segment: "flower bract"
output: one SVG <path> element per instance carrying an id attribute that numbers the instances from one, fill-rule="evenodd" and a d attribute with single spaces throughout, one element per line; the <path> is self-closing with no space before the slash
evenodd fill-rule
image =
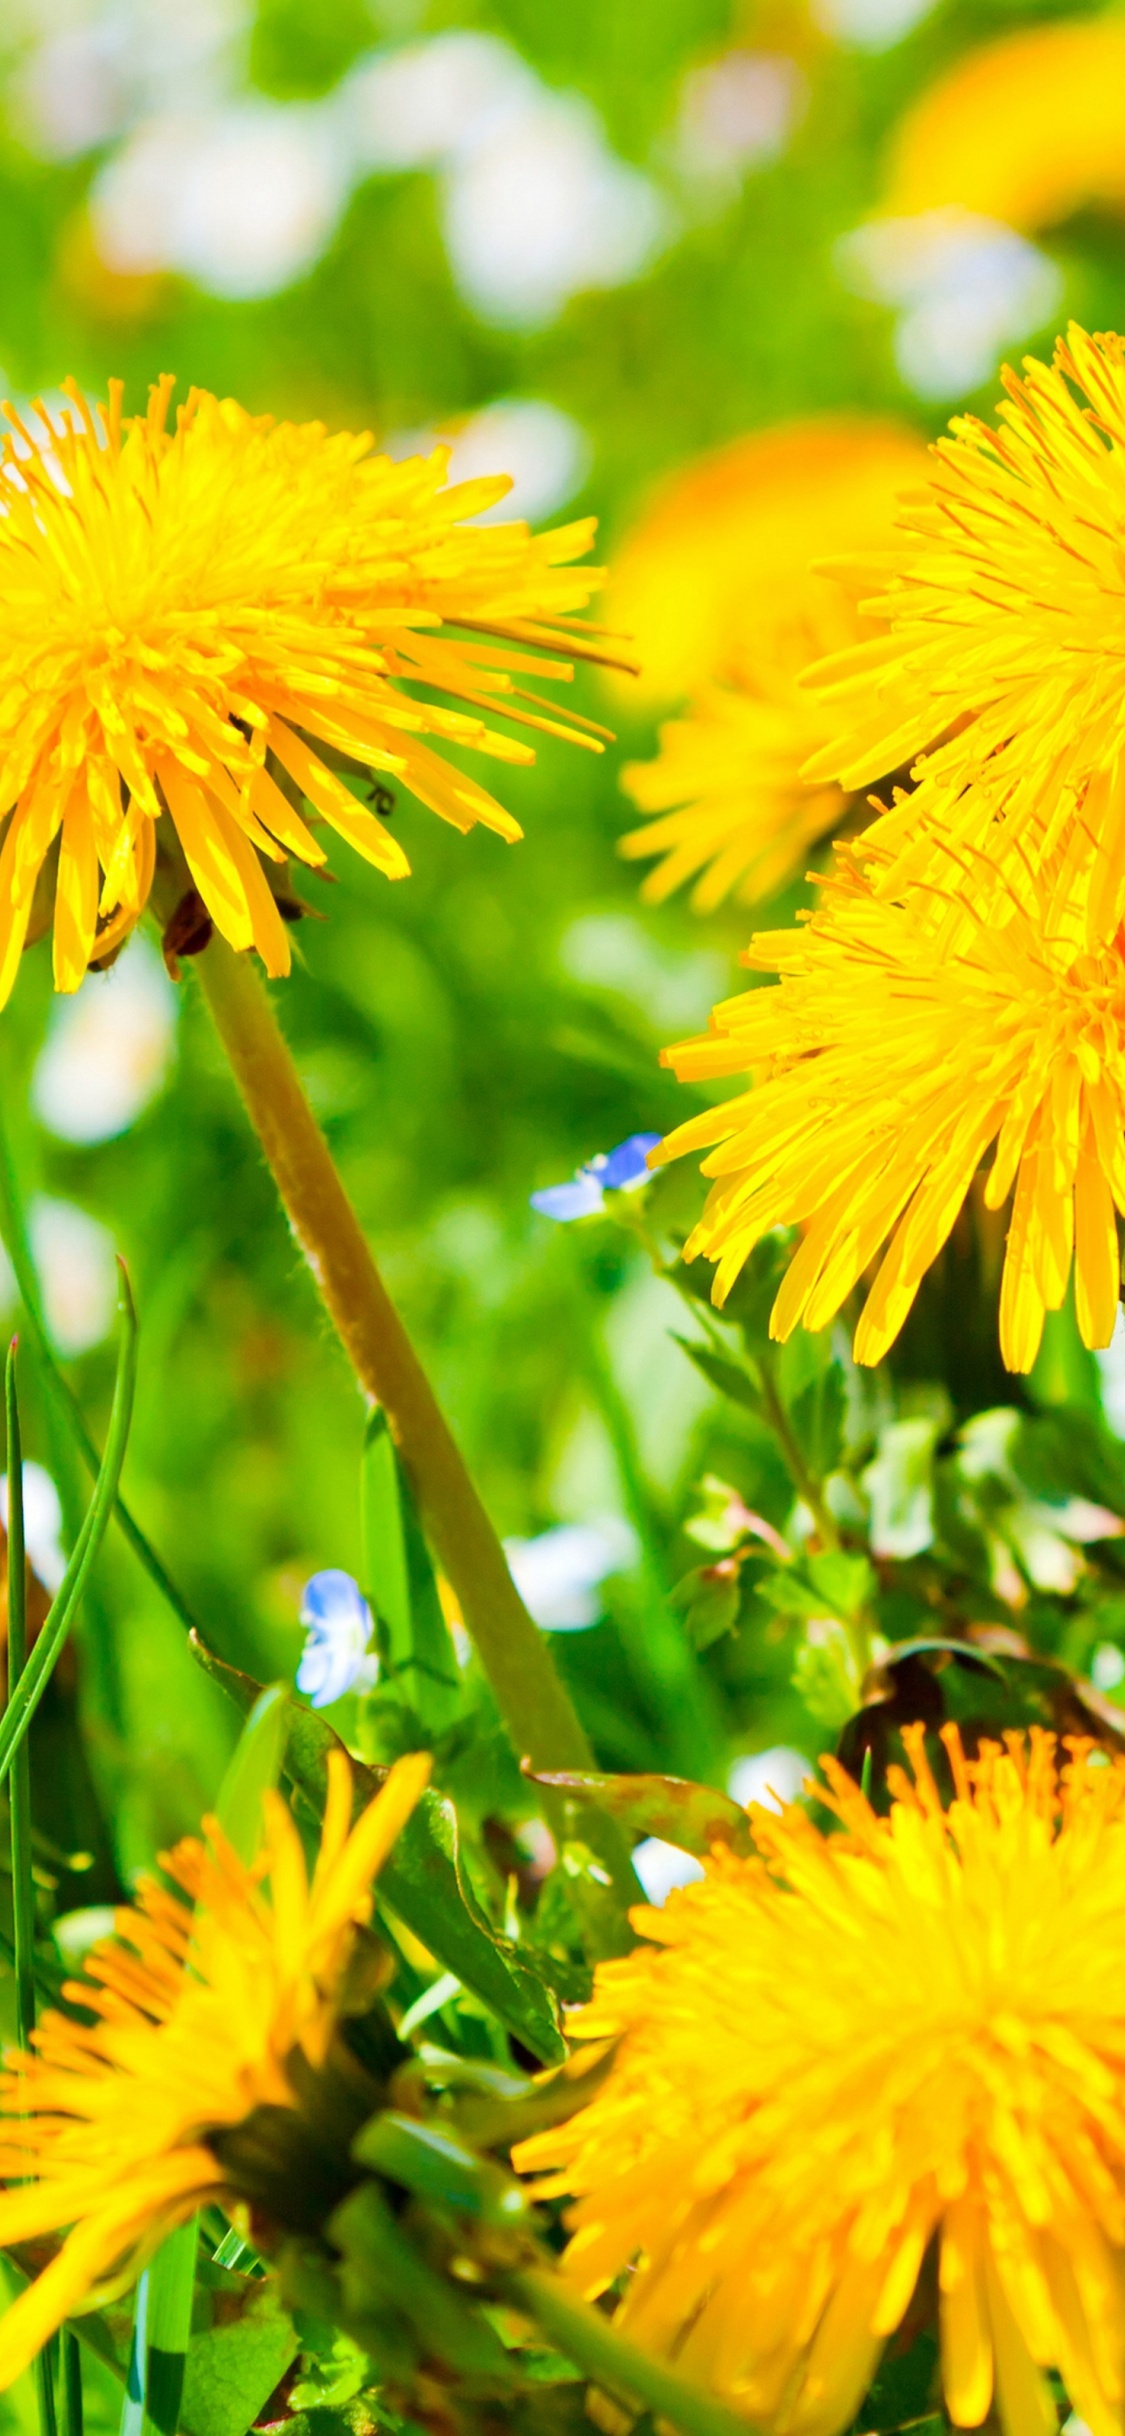
<path id="1" fill-rule="evenodd" d="M 256 1864 L 245 1867 L 213 1821 L 205 1822 L 205 1841 L 184 1840 L 163 1863 L 187 1902 L 154 1881 L 142 1882 L 137 1908 L 118 1912 L 116 1938 L 90 1950 L 83 1979 L 65 1984 L 63 1996 L 93 2017 L 89 2024 L 54 2011 L 43 2016 L 29 2054 L 9 2054 L 0 2095 L 0 2243 L 24 2242 L 66 2230 L 62 2248 L 0 2323 L 0 2386 L 10 2384 L 64 2319 L 107 2285 L 119 2285 L 206 2199 L 238 2198 L 216 2142 L 260 2108 L 297 2109 L 296 2071 L 323 2066 L 336 2024 L 341 1987 L 358 1924 L 371 1916 L 371 1882 L 424 1789 L 431 1764 L 425 1753 L 400 1760 L 353 1828 L 351 1772 L 342 1752 L 332 1752 L 321 1851 L 310 1883 L 293 1817 L 279 1795 L 265 1795 L 265 1842 Z"/>
<path id="2" fill-rule="evenodd" d="M 990 1159 L 984 1200 L 998 1210 L 1014 1190 L 1000 1301 L 1001 1348 L 1009 1369 L 1026 1372 L 1037 1353 L 1046 1311 L 1062 1305 L 1073 1263 L 1078 1321 L 1087 1345 L 1109 1344 L 1121 1287 L 1115 1209 L 1125 1210 L 1125 933 L 1094 950 L 1086 944 L 1087 910 L 1104 885 L 1106 856 L 1093 853 L 1084 823 L 1075 819 L 1033 890 L 1031 910 L 1000 889 L 991 868 L 947 859 L 942 887 L 880 897 L 868 873 L 840 868 L 814 918 L 794 931 L 759 934 L 745 960 L 780 977 L 775 988 L 754 988 L 715 1009 L 709 1034 L 665 1053 L 681 1076 L 705 1078 L 749 1071 L 754 1087 L 685 1123 L 662 1145 L 661 1158 L 712 1145 L 703 1171 L 717 1180 L 684 1252 L 716 1260 L 715 1299 L 721 1303 L 756 1242 L 783 1223 L 804 1229 L 770 1317 L 774 1336 L 827 1324 L 886 1245 L 855 1335 L 856 1359 L 876 1363 L 901 1329 L 923 1276 L 948 1237 L 978 1169 Z"/>
<path id="3" fill-rule="evenodd" d="M 169 426 L 172 381 L 161 380 L 144 415 L 122 419 L 119 383 L 97 418 L 73 384 L 70 408 L 30 429 L 15 416 L 0 449 L 0 824 L 0 1004 L 8 996 L 39 892 L 53 904 L 55 982 L 73 991 L 91 963 L 105 961 L 138 919 L 149 897 L 161 822 L 170 823 L 207 914 L 234 948 L 256 947 L 271 974 L 288 970 L 290 947 L 266 869 L 291 855 L 312 866 L 326 861 L 307 812 L 392 879 L 409 870 L 403 847 L 340 774 L 389 776 L 462 831 L 479 821 L 511 840 L 520 828 L 478 782 L 435 752 L 432 739 L 514 762 L 534 758 L 527 744 L 488 724 L 488 713 L 600 748 L 601 729 L 554 713 L 533 680 L 572 673 L 546 655 L 600 656 L 577 618 L 598 578 L 569 564 L 591 546 L 590 521 L 534 539 L 520 522 L 482 527 L 466 521 L 504 495 L 504 475 L 446 487 L 447 450 L 400 462 L 373 453 L 370 436 L 281 423 L 195 390 Z"/>
<path id="4" fill-rule="evenodd" d="M 1006 2436 L 1051 2436 L 1058 2418 L 1045 2372 L 1060 2371 L 1074 2410 L 1098 2436 L 1118 2436 L 1125 2381 L 1125 1760 L 1036 1731 L 966 1758 L 954 1727 L 942 1729 L 954 1798 L 944 1808 L 920 1726 L 904 1729 L 914 1775 L 891 1770 L 892 1810 L 881 1818 L 835 1762 L 823 1762 L 842 1833 L 823 1834 L 802 1807 L 750 1812 L 756 1849 L 748 1859 L 716 1846 L 700 1880 L 633 1918 L 646 1941 L 627 1957 L 598 1965 L 593 2002 L 571 2024 L 582 2037 L 619 2042 L 609 2075 L 584 2111 L 516 2151 L 517 2165 L 546 2175 L 541 2190 L 574 2195 L 566 2270 L 591 2295 L 627 2278 L 616 2322 L 634 2340 L 720 2392 L 772 2436 L 837 2436 L 857 2411 L 886 2341 L 905 2321 L 938 2316 L 945 2406 L 956 2426 L 978 2427 L 995 2401 Z"/>

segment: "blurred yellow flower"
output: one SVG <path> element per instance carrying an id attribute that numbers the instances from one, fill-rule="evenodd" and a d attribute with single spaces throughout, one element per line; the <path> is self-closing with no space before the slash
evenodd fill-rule
<path id="1" fill-rule="evenodd" d="M 896 496 L 925 477 L 922 446 L 907 429 L 889 420 L 842 414 L 797 421 L 752 434 L 698 460 L 665 481 L 620 547 L 608 597 L 606 623 L 625 634 L 641 668 L 640 680 L 629 685 L 627 700 L 633 708 L 676 702 L 716 677 L 721 678 L 764 638 L 767 656 L 778 633 L 826 613 L 831 619 L 837 589 L 829 579 L 809 574 L 811 561 L 889 541 Z"/>
<path id="2" fill-rule="evenodd" d="M 462 831 L 480 821 L 511 840 L 520 828 L 478 784 L 432 751 L 429 736 L 516 762 L 534 758 L 526 745 L 485 725 L 482 710 L 601 749 L 590 722 L 553 716 L 526 679 L 572 673 L 541 654 L 601 655 L 576 618 L 599 579 L 568 564 L 591 545 L 590 521 L 533 539 L 523 524 L 467 525 L 509 487 L 503 475 L 444 488 L 448 451 L 399 463 L 371 453 L 370 436 L 281 423 L 195 390 L 169 430 L 170 378 L 153 389 L 147 414 L 122 421 L 119 383 L 97 420 L 73 383 L 70 410 L 29 430 L 9 408 L 12 434 L 0 440 L 0 821 L 9 816 L 0 859 L 0 1005 L 12 987 L 39 876 L 58 839 L 53 895 L 55 985 L 71 991 L 135 924 L 150 894 L 159 820 L 168 815 L 209 915 L 234 948 L 256 947 L 271 974 L 289 969 L 288 936 L 260 860 L 326 860 L 297 805 L 302 798 L 364 857 L 394 879 L 409 869 L 403 849 L 331 765 L 338 759 L 391 776 Z"/>
<path id="3" fill-rule="evenodd" d="M 300 2110 L 302 2083 L 326 2061 L 357 1923 L 371 1916 L 371 1883 L 427 1783 L 430 1763 L 425 1753 L 401 1760 L 351 1830 L 352 1777 L 343 1753 L 332 1753 L 321 1849 L 310 1887 L 297 1828 L 280 1796 L 267 1794 L 265 1844 L 253 1868 L 244 1868 L 213 1821 L 205 1822 L 206 1843 L 184 1840 L 162 1865 L 198 1909 L 193 1911 L 154 1881 L 142 1883 L 138 1908 L 117 1914 L 117 1938 L 91 1950 L 83 1979 L 65 1986 L 64 1995 L 96 2018 L 88 2028 L 55 2012 L 44 2016 L 29 2055 L 9 2054 L 0 2096 L 0 2174 L 17 2185 L 0 2194 L 0 2243 L 24 2242 L 71 2227 L 59 2253 L 0 2321 L 0 2387 L 10 2384 L 67 2316 L 105 2286 L 126 2282 L 169 2232 L 189 2219 L 205 2198 L 238 2197 L 238 2180 L 222 2154 L 223 2137 L 262 2108 Z"/>
<path id="4" fill-rule="evenodd" d="M 829 1323 L 890 1237 L 855 1333 L 856 1360 L 877 1363 L 902 1327 L 924 1274 L 948 1238 L 978 1167 L 992 1154 L 984 1200 L 998 1210 L 1015 1186 L 1000 1300 L 1000 1347 L 1009 1370 L 1028 1371 L 1039 1347 L 1045 1311 L 1062 1305 L 1073 1261 L 1079 1327 L 1088 1346 L 1110 1342 L 1121 1292 L 1115 1209 L 1125 1208 L 1125 929 L 1098 951 L 1086 948 L 1086 900 L 1099 891 L 1103 864 L 1078 816 L 1042 865 L 1031 912 L 997 879 L 986 858 L 946 858 L 941 878 L 894 899 L 878 894 L 871 869 L 843 861 L 813 918 L 798 929 L 757 935 L 744 961 L 780 977 L 777 988 L 753 988 L 714 1009 L 710 1033 L 664 1053 L 682 1079 L 750 1073 L 754 1087 L 681 1125 L 652 1156 L 660 1161 L 713 1145 L 702 1172 L 717 1179 L 684 1253 L 717 1261 L 713 1299 L 721 1304 L 753 1247 L 777 1225 L 798 1223 L 805 1231 L 772 1309 L 771 1334 L 784 1340 L 800 1322 L 813 1331 Z"/>
<path id="5" fill-rule="evenodd" d="M 701 686 L 682 717 L 662 725 L 656 759 L 625 766 L 620 783 L 649 820 L 620 839 L 619 851 L 629 859 L 661 857 L 641 887 L 642 899 L 660 903 L 687 880 L 695 880 L 691 901 L 696 912 L 712 912 L 730 893 L 746 904 L 767 897 L 803 868 L 809 850 L 842 824 L 851 799 L 837 785 L 811 785 L 801 776 L 804 764 L 825 739 L 822 706 L 797 683 L 808 662 L 857 638 L 859 623 L 842 593 L 810 604 L 810 614 L 762 636 L 733 657 L 728 681 Z M 828 588 L 810 576 L 808 590 Z"/>
<path id="6" fill-rule="evenodd" d="M 1027 358 L 1023 380 L 1007 372 L 998 430 L 961 416 L 939 444 L 929 490 L 902 511 L 903 540 L 868 571 L 883 589 L 863 605 L 886 624 L 886 632 L 818 664 L 804 678 L 836 729 L 835 740 L 806 764 L 806 778 L 859 789 L 899 765 L 914 763 L 917 790 L 866 833 L 878 849 L 894 849 L 882 885 L 895 888 L 927 872 L 932 835 L 981 844 L 1026 895 L 1029 866 L 1077 806 L 1105 850 L 1101 889 L 1087 898 L 1090 946 L 1112 937 L 1125 903 L 1125 695 L 1121 679 L 1125 621 L 1125 342 L 1113 335 L 1090 337 L 1073 325 L 1050 367 Z"/>
<path id="7" fill-rule="evenodd" d="M 915 1781 L 895 1770 L 890 1818 L 880 1818 L 831 1759 L 823 1799 L 846 1831 L 824 1836 L 800 1807 L 751 1813 L 758 1856 L 744 1860 L 716 1847 L 701 1879 L 634 1920 L 649 1944 L 597 1968 L 594 2000 L 570 2025 L 581 2037 L 620 2041 L 609 2078 L 585 2110 L 515 2152 L 522 2169 L 553 2169 L 543 2189 L 577 2195 L 566 2272 L 596 2295 L 632 2266 L 615 2322 L 636 2342 L 710 2384 L 774 2436 L 836 2436 L 857 2410 L 886 2340 L 902 2324 L 935 2239 L 943 2387 L 953 2423 L 976 2428 L 995 2401 L 1006 2436 L 1053 2436 L 1058 2413 L 1044 2371 L 1060 2371 L 1074 2410 L 1098 2436 L 1119 2436 L 1125 2372 L 1125 1761 L 1035 1732 L 966 1760 L 954 1727 L 942 1731 L 955 1797 L 944 1810 L 919 1725 L 905 1730 Z"/>
<path id="8" fill-rule="evenodd" d="M 957 205 L 1027 231 L 1054 225 L 1085 205 L 1125 203 L 1125 19 L 1117 13 L 1023 27 L 960 58 L 908 111 L 896 132 L 883 207 L 888 214 L 910 214 Z"/>

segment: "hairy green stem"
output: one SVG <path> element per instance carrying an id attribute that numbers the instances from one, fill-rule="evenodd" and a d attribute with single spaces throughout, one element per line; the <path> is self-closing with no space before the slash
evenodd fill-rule
<path id="1" fill-rule="evenodd" d="M 546 2269 L 532 2268 L 510 2274 L 505 2280 L 507 2293 L 518 2308 L 530 2315 L 552 2344 L 593 2380 L 669 2422 L 685 2436 L 753 2436 L 749 2423 L 717 2398 L 664 2363 L 641 2352 L 618 2332 L 607 2318 L 568 2288 L 561 2276 Z"/>
<path id="2" fill-rule="evenodd" d="M 235 954 L 218 936 L 194 962 L 200 984 L 293 1230 L 364 1394 L 384 1409 L 435 1554 L 450 1583 L 520 1757 L 529 1756 L 536 1768 L 583 1769 L 592 1765 L 589 1743 L 547 1647 L 516 1591 L 504 1552 L 413 1346 L 388 1293 L 309 1105 L 265 988 L 248 956 Z M 635 1900 L 631 1869 L 619 1844 L 613 1871 L 623 1893 Z"/>

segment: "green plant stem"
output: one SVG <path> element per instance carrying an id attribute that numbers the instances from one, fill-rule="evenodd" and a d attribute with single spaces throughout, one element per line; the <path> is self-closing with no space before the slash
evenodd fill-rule
<path id="1" fill-rule="evenodd" d="M 531 2317 L 556 2348 L 594 2380 L 670 2422 L 686 2436 L 752 2436 L 748 2422 L 716 2398 L 663 2363 L 640 2352 L 601 2313 L 568 2289 L 560 2276 L 545 2269 L 533 2268 L 512 2273 L 504 2281 L 513 2303 Z"/>
<path id="2" fill-rule="evenodd" d="M 96 1444 L 88 1431 L 77 1398 L 60 1369 L 47 1325 L 24 1218 L 23 1207 L 10 1147 L 0 1116 L 0 1233 L 12 1267 L 46 1392 L 48 1424 L 52 1443 L 52 1460 L 58 1479 L 68 1537 L 72 1545 L 80 1526 L 80 1507 L 67 1445 L 67 1435 L 77 1447 L 92 1479 L 97 1479 L 101 1462 Z M 189 1630 L 200 1630 L 199 1622 L 120 1494 L 115 1501 L 115 1513 L 123 1535 L 178 1620 Z"/>
<path id="3" fill-rule="evenodd" d="M 797 1490 L 810 1511 L 825 1550 L 837 1550 L 841 1544 L 839 1531 L 835 1520 L 825 1502 L 821 1486 L 810 1472 L 795 1435 L 777 1383 L 772 1355 L 766 1354 L 757 1356 L 757 1367 L 765 1416 L 778 1441 Z"/>
<path id="4" fill-rule="evenodd" d="M 17 2041 L 23 2049 L 30 2047 L 35 2024 L 35 1915 L 31 1823 L 30 1749 L 25 1735 L 12 1765 L 9 1800 Z M 9 1708 L 17 1692 L 27 1659 L 26 1558 L 22 1482 L 22 1443 L 16 1374 L 16 1342 L 8 1351 L 5 1378 L 6 1455 L 8 1486 L 7 1609 L 7 1699 Z M 36 2357 L 35 2370 L 40 2436 L 55 2436 L 56 2426 L 52 2346 L 45 2347 Z"/>
<path id="5" fill-rule="evenodd" d="M 587 1738 L 549 1652 L 515 1589 L 500 1542 L 377 1267 L 310 1108 L 264 987 L 250 961 L 217 938 L 194 962 L 206 1000 L 292 1227 L 365 1396 L 384 1408 L 432 1546 L 458 1600 L 465 1626 L 474 1642 L 518 1752 L 541 1768 L 585 1768 L 593 1764 Z"/>
<path id="6" fill-rule="evenodd" d="M 17 1679 L 12 1678 L 8 1703 L 0 1722 L 0 1783 L 12 1769 L 75 1615 L 112 1512 L 129 1433 L 136 1373 L 136 1318 L 124 1264 L 119 1262 L 119 1307 L 121 1335 L 113 1405 L 104 1456 L 92 1500 L 58 1592 L 41 1629 L 32 1654 Z"/>
<path id="7" fill-rule="evenodd" d="M 84 2417 L 80 2346 L 77 2338 L 68 2325 L 62 2333 L 62 2391 L 64 2436 L 84 2436 Z"/>

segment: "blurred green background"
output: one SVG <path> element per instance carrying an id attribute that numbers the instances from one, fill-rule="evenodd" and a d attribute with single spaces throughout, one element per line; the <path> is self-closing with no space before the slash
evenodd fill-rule
<path id="1" fill-rule="evenodd" d="M 790 415 L 846 406 L 895 411 L 931 433 L 958 402 L 987 400 L 1000 354 L 1074 311 L 1098 328 L 1125 321 L 1125 246 L 1112 213 L 1085 208 L 1036 241 L 990 224 L 938 269 L 865 270 L 841 243 L 877 205 L 888 137 L 908 103 L 965 50 L 1031 21 L 1015 0 L 835 0 L 815 13 L 796 0 L 510 0 L 494 6 L 368 0 L 8 0 L 0 43 L 0 366 L 14 398 L 123 374 L 131 407 L 164 368 L 263 411 L 373 429 L 397 451 L 451 430 L 466 471 L 511 465 L 522 477 L 512 504 L 540 520 L 594 511 L 609 557 L 658 476 L 711 445 Z M 394 814 L 415 874 L 394 890 L 341 850 L 281 999 L 284 1024 L 352 1195 L 502 1532 L 512 1536 L 645 1509 L 669 1580 L 694 1560 L 678 1529 L 702 1474 L 719 1472 L 780 1521 L 790 1494 L 749 1418 L 715 1399 L 668 1336 L 677 1301 L 609 1224 L 554 1227 L 527 1198 L 636 1129 L 663 1131 L 693 1104 L 656 1058 L 731 989 L 748 916 L 644 909 L 614 842 L 633 817 L 616 788 L 622 757 L 651 750 L 653 727 L 614 701 L 621 742 L 600 760 L 553 745 L 505 787 L 527 836 L 510 850 L 482 831 L 462 840 L 406 799 Z M 357 1567 L 361 1404 L 286 1231 L 190 979 L 165 989 L 154 945 L 60 1012 L 40 945 L 0 1023 L 3 1112 L 59 1330 L 92 1423 L 103 1426 L 110 1367 L 104 1257 L 112 1244 L 130 1261 L 142 1319 L 141 1385 L 128 1492 L 216 1646 L 263 1676 L 294 1668 L 302 1581 L 320 1566 Z M 87 1622 L 84 1702 L 125 1874 L 198 1816 L 228 1749 L 232 1723 L 145 1579 L 115 1538 Z M 645 1587 L 627 1569 L 607 1594 L 611 1618 L 565 1644 L 605 1760 L 682 1760 L 643 1687 Z M 804 1741 L 818 1731 L 764 1659 L 731 1710 L 734 1746 Z M 1095 1398 L 1100 1375 L 1070 1368 L 1066 1334 L 1053 1341 L 1058 1384 Z M 29 1380 L 28 1452 L 49 1466 L 52 1452 Z M 579 676 L 579 707 L 606 716 L 599 681 Z M 121 1074 L 121 1107 L 98 1113 L 107 1070 Z"/>

